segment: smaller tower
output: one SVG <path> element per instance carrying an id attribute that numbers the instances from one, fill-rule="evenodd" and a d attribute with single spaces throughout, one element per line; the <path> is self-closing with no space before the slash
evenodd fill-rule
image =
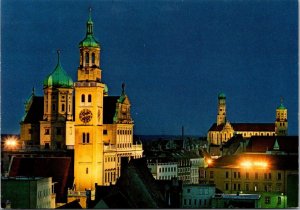
<path id="1" fill-rule="evenodd" d="M 277 107 L 276 112 L 275 130 L 276 135 L 281 136 L 286 136 L 288 133 L 288 125 L 287 114 L 287 110 L 285 106 L 283 104 L 283 98 L 281 98 L 281 102 L 280 106 Z"/>
<path id="2" fill-rule="evenodd" d="M 226 95 L 224 93 L 220 93 L 218 96 L 218 108 L 217 121 L 217 125 L 225 124 L 226 120 Z"/>
<path id="3" fill-rule="evenodd" d="M 60 57 L 60 50 L 57 51 L 58 58 L 57 64 L 53 72 L 45 78 L 44 83 L 44 106 L 43 119 L 40 123 L 40 144 L 48 147 L 49 146 L 53 147 L 60 148 L 66 145 L 72 145 L 73 133 L 73 94 L 73 82 L 71 78 L 61 66 Z"/>

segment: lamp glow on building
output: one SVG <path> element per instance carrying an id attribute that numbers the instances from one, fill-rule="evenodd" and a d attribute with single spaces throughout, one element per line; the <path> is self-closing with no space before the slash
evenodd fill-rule
<path id="1" fill-rule="evenodd" d="M 18 140 L 17 136 L 8 136 L 7 138 L 6 136 L 5 143 L 5 148 L 9 150 L 13 150 L 17 148 L 18 144 Z"/>
<path id="2" fill-rule="evenodd" d="M 240 164 L 241 167 L 244 168 L 248 169 L 253 168 L 260 168 L 264 169 L 268 167 L 268 163 L 264 161 L 250 161 L 246 160 L 248 161 L 242 161 Z"/>

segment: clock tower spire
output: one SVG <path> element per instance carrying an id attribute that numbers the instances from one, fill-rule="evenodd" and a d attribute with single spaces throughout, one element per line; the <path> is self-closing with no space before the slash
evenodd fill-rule
<path id="1" fill-rule="evenodd" d="M 106 85 L 101 82 L 100 55 L 100 45 L 96 40 L 93 33 L 93 22 L 91 16 L 91 8 L 86 26 L 86 37 L 79 43 L 80 55 L 80 60 L 78 70 L 78 75 L 77 82 L 75 82 L 75 133 L 74 156 L 74 171 L 76 188 L 80 191 L 87 189 L 94 190 L 94 183 L 103 184 L 103 161 L 102 163 L 103 149 L 103 98 L 107 91 Z"/>

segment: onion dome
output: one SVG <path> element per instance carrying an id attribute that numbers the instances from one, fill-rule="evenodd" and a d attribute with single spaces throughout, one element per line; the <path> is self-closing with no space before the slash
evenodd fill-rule
<path id="1" fill-rule="evenodd" d="M 73 82 L 71 78 L 71 76 L 70 78 L 62 67 L 60 61 L 60 55 L 59 51 L 57 51 L 58 57 L 58 62 L 53 72 L 45 78 L 44 83 L 44 88 L 47 87 L 61 87 L 72 88 L 73 86 Z"/>
<path id="2" fill-rule="evenodd" d="M 89 18 L 87 22 L 87 30 L 85 39 L 83 40 L 79 43 L 79 47 L 93 47 L 100 48 L 100 46 L 98 42 L 95 38 L 93 32 L 93 22 L 91 16 L 91 7 L 90 9 Z"/>
<path id="3" fill-rule="evenodd" d="M 219 99 L 226 99 L 226 95 L 224 93 L 220 93 L 218 96 Z"/>

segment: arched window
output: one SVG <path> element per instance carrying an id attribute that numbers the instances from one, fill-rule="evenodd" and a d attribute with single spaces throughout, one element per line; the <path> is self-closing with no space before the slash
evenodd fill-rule
<path id="1" fill-rule="evenodd" d="M 88 132 L 86 135 L 86 143 L 89 143 L 90 138 L 90 134 Z"/>
<path id="2" fill-rule="evenodd" d="M 92 101 L 92 97 L 90 93 L 88 96 L 88 102 L 91 102 Z"/>
<path id="3" fill-rule="evenodd" d="M 92 53 L 92 64 L 95 64 L 95 55 L 96 54 Z"/>
<path id="4" fill-rule="evenodd" d="M 81 102 L 85 102 L 85 95 L 83 93 L 81 96 Z"/>
<path id="5" fill-rule="evenodd" d="M 83 133 L 82 138 L 82 142 L 85 143 L 86 135 L 87 134 Z"/>
<path id="6" fill-rule="evenodd" d="M 63 113 L 65 110 L 65 104 L 62 104 L 62 105 L 61 109 Z"/>
<path id="7" fill-rule="evenodd" d="M 89 62 L 89 55 L 88 51 L 85 55 L 85 60 L 88 65 Z"/>

